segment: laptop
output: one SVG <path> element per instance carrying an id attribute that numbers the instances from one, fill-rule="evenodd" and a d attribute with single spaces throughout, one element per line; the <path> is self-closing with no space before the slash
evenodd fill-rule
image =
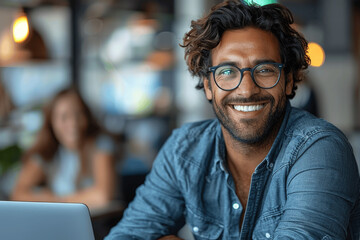
<path id="1" fill-rule="evenodd" d="M 95 240 L 92 225 L 88 208 L 85 204 L 77 203 L 57 203 L 35 202 L 3 201 L 0 201 L 0 239 L 3 240 Z"/>

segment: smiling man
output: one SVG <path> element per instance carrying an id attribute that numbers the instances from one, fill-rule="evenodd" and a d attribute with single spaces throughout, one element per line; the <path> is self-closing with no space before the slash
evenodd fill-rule
<path id="1" fill-rule="evenodd" d="M 283 6 L 276 4 L 263 6 L 249 5 L 236 1 L 227 1 L 214 7 L 208 15 L 192 23 L 190 31 L 184 37 L 185 56 L 190 72 L 200 79 L 197 88 L 204 89 L 206 97 L 211 103 L 217 119 L 188 124 L 174 131 L 156 158 L 151 172 L 142 186 L 138 189 L 136 197 L 125 212 L 122 220 L 112 230 L 106 239 L 178 239 L 174 234 L 186 223 L 190 226 L 195 239 L 360 239 L 359 173 L 351 147 L 345 136 L 335 126 L 308 113 L 292 107 L 288 101 L 295 95 L 296 86 L 309 63 L 306 40 L 291 27 L 293 20 L 291 13 Z"/>

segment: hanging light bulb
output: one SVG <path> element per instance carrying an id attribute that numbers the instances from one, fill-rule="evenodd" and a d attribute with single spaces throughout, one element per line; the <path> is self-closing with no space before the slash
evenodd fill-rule
<path id="1" fill-rule="evenodd" d="M 13 26 L 13 37 L 15 42 L 17 43 L 21 43 L 25 41 L 29 36 L 30 31 L 29 28 L 29 24 L 28 19 L 26 15 L 22 15 L 15 20 Z"/>
<path id="2" fill-rule="evenodd" d="M 0 67 L 1 67 L 19 64 L 26 64 L 26 62 L 48 60 L 49 58 L 48 52 L 44 41 L 42 37 L 35 27 L 31 25 L 31 18 L 29 20 L 28 9 L 20 9 L 19 14 L 14 21 L 11 27 L 7 29 L 0 33 Z"/>

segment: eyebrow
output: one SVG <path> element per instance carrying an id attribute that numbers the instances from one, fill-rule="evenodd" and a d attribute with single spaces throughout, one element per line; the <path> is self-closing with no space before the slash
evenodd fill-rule
<path id="1" fill-rule="evenodd" d="M 258 59 L 254 61 L 253 66 L 263 63 L 274 63 L 278 62 L 273 59 Z M 239 62 L 231 61 L 224 61 L 226 62 L 221 62 L 218 66 L 222 65 L 226 65 L 239 66 L 240 65 Z"/>
<path id="2" fill-rule="evenodd" d="M 255 61 L 255 65 L 262 63 L 274 63 L 278 62 L 273 59 L 260 59 Z"/>

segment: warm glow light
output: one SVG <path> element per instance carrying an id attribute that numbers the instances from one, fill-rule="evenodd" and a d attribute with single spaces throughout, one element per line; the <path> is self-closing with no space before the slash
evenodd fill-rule
<path id="1" fill-rule="evenodd" d="M 28 20 L 26 16 L 22 16 L 18 18 L 17 18 L 14 23 L 13 26 L 13 37 L 15 42 L 18 43 L 25 41 L 29 35 L 29 27 Z"/>
<path id="2" fill-rule="evenodd" d="M 311 41 L 308 45 L 308 56 L 310 57 L 311 61 L 311 66 L 318 67 L 322 66 L 325 60 L 325 53 L 323 49 L 319 44 L 312 42 Z"/>

